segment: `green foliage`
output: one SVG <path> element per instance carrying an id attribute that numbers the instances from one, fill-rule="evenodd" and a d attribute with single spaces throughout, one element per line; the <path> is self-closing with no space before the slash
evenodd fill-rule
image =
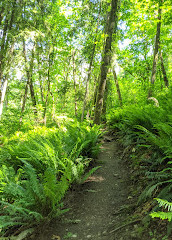
<path id="1" fill-rule="evenodd" d="M 166 220 L 171 221 L 172 219 L 172 203 L 167 201 L 167 200 L 156 198 L 157 201 L 159 205 L 159 207 L 164 207 L 162 208 L 167 209 L 168 212 L 161 212 L 163 211 L 159 212 L 161 211 L 157 212 L 154 212 L 149 215 L 153 218 L 155 218 L 156 217 L 161 219 L 163 220 L 168 219 Z"/>
<path id="2" fill-rule="evenodd" d="M 28 224 L 36 224 L 50 218 L 57 216 L 63 212 L 62 205 L 62 200 L 64 197 L 66 192 L 73 182 L 79 182 L 83 175 L 91 160 L 90 156 L 95 156 L 98 151 L 99 147 L 97 143 L 100 132 L 99 128 L 95 126 L 92 128 L 87 125 L 88 124 L 82 125 L 76 122 L 72 122 L 65 125 L 61 125 L 57 128 L 38 127 L 25 133 L 18 132 L 10 138 L 7 144 L 1 148 L 0 187 L 0 207 L 1 213 L 0 220 L 1 224 L 0 227 L 4 230 L 10 227 Z M 89 174 L 90 174 L 97 169 L 92 169 Z"/>
<path id="3" fill-rule="evenodd" d="M 145 201 L 149 198 L 156 197 L 160 207 L 166 208 L 168 212 L 155 212 L 151 213 L 151 217 L 157 217 L 171 221 L 172 217 L 171 211 L 172 187 L 172 137 L 172 128 L 171 105 L 171 90 L 163 92 L 157 97 L 160 107 L 153 106 L 153 102 L 141 105 L 126 105 L 120 109 L 112 110 L 107 117 L 110 127 L 120 133 L 122 137 L 122 143 L 127 146 L 132 144 L 136 152 L 131 153 L 137 158 L 137 166 L 140 166 L 140 171 L 145 180 L 144 183 L 145 187 L 139 197 L 138 203 Z"/>

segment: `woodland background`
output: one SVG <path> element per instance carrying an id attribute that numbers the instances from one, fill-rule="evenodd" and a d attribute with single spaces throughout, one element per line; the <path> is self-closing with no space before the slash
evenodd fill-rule
<path id="1" fill-rule="evenodd" d="M 62 212 L 62 200 L 67 190 L 73 182 L 84 182 L 83 174 L 91 159 L 97 155 L 99 147 L 98 139 L 101 134 L 99 125 L 103 122 L 120 135 L 122 144 L 131 147 L 131 163 L 138 169 L 138 175 L 144 176 L 144 189 L 139 201 L 144 201 L 156 197 L 160 206 L 164 206 L 168 211 L 159 211 L 157 205 L 153 211 L 152 216 L 171 221 L 172 217 L 172 192 L 171 168 L 172 148 L 172 90 L 171 86 L 172 68 L 172 0 L 144 0 L 140 1 L 128 0 L 84 0 L 80 1 L 54 0 L 3 0 L 0 4 L 0 137 L 1 144 L 0 159 L 0 227 L 2 233 L 13 231 L 16 225 L 24 226 L 32 222 L 37 223 L 58 215 Z"/>

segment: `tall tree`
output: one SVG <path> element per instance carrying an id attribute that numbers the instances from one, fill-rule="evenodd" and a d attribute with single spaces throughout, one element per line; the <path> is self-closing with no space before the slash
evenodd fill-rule
<path id="1" fill-rule="evenodd" d="M 74 94 L 74 101 L 75 109 L 74 107 L 75 111 L 75 116 L 77 116 L 77 97 L 76 82 L 76 71 L 75 56 L 75 50 L 72 54 L 73 66 L 73 80 Z"/>
<path id="2" fill-rule="evenodd" d="M 99 86 L 97 95 L 97 99 L 95 108 L 94 123 L 96 124 L 100 124 L 102 111 L 103 107 L 103 102 L 104 94 L 106 83 L 107 73 L 110 66 L 110 64 L 112 56 L 111 48 L 112 48 L 113 35 L 116 31 L 117 27 L 117 22 L 118 4 L 118 0 L 112 0 L 111 3 L 111 9 L 109 13 L 109 16 L 107 24 L 107 36 L 105 44 L 104 52 L 102 57 L 101 66 L 101 70 Z"/>
<path id="3" fill-rule="evenodd" d="M 35 44 L 34 42 L 33 47 L 31 51 L 31 53 L 30 62 L 27 61 L 26 51 L 26 47 L 25 40 L 23 40 L 23 54 L 25 62 L 25 69 L 27 78 L 27 82 L 29 86 L 30 90 L 31 97 L 32 101 L 33 109 L 35 116 L 36 120 L 37 118 L 37 106 L 34 88 L 33 83 L 33 74 L 34 60 Z M 26 89 L 25 92 L 26 94 Z M 26 87 L 27 89 L 27 86 Z"/>
<path id="4" fill-rule="evenodd" d="M 0 20 L 1 25 L 2 33 L 1 31 L 2 37 L 0 41 L 0 89 L 2 88 L 3 84 L 3 74 L 6 63 L 6 59 L 10 46 L 11 43 L 12 45 L 12 40 L 14 36 L 14 32 L 16 19 L 17 14 L 16 10 L 17 6 L 17 1 L 15 0 L 14 0 L 7 2 L 6 0 L 4 5 L 5 6 L 1 8 L 1 22 Z M 0 91 L 0 98 L 1 96 L 1 89 Z"/>
<path id="5" fill-rule="evenodd" d="M 162 0 L 159 0 L 158 16 L 157 20 L 158 20 L 157 24 L 157 28 L 155 41 L 154 50 L 153 63 L 151 77 L 150 81 L 151 85 L 149 89 L 148 96 L 149 98 L 152 95 L 153 91 L 153 89 L 156 77 L 156 73 L 158 61 L 158 54 L 160 45 L 160 41 L 161 25 L 161 20 L 162 8 L 161 10 L 162 4 Z"/>
<path id="6" fill-rule="evenodd" d="M 98 34 L 99 23 L 101 11 L 101 0 L 100 0 L 99 13 L 97 21 L 97 25 L 96 30 L 95 37 L 93 45 L 92 54 L 91 52 L 91 57 L 89 65 L 88 73 L 86 81 L 86 85 L 84 99 L 82 111 L 81 120 L 82 122 L 84 119 L 85 110 L 87 102 L 88 89 L 89 81 L 90 83 L 91 73 L 92 67 L 95 53 L 96 47 L 97 36 Z"/>

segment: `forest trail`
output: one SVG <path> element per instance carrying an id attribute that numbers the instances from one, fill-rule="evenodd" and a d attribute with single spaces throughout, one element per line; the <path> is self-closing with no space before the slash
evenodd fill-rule
<path id="1" fill-rule="evenodd" d="M 103 144 L 101 153 L 99 155 L 95 165 L 101 166 L 84 184 L 68 195 L 67 207 L 72 209 L 64 215 L 60 221 L 55 222 L 48 227 L 44 226 L 44 230 L 34 238 L 37 240 L 49 240 L 53 239 L 58 240 L 72 239 L 81 240 L 85 240 L 89 239 L 94 240 L 121 240 L 140 239 L 131 234 L 134 225 L 123 228 L 115 232 L 112 231 L 125 223 L 128 215 L 125 211 L 119 211 L 125 206 L 130 205 L 132 199 L 129 195 L 129 191 L 131 187 L 131 181 L 128 177 L 130 171 L 126 164 L 121 163 L 122 152 L 119 147 L 117 142 L 108 138 Z"/>

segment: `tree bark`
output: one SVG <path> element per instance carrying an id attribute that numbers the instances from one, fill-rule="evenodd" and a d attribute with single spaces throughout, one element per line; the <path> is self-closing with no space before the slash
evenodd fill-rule
<path id="1" fill-rule="evenodd" d="M 66 86 L 66 88 L 64 92 L 63 101 L 63 106 L 62 104 L 63 112 L 65 110 L 66 106 L 66 97 L 67 89 L 68 79 L 70 71 L 70 66 L 71 58 L 69 58 L 69 62 L 67 58 L 66 60 L 68 63 L 67 71 L 67 73 L 64 68 L 64 72 L 66 72 L 66 75 L 65 74 L 64 79 Z"/>
<path id="2" fill-rule="evenodd" d="M 27 65 L 28 65 L 26 54 L 26 49 L 25 42 L 23 39 L 23 54 L 25 62 L 25 67 L 27 78 L 28 83 L 29 85 L 31 97 L 33 108 L 34 113 L 36 120 L 37 118 L 37 111 L 35 94 L 34 92 L 33 81 L 32 77 L 33 73 L 33 69 L 34 53 L 35 45 L 33 46 L 31 59 L 30 61 L 30 65 L 29 63 L 30 67 L 28 69 Z"/>
<path id="3" fill-rule="evenodd" d="M 114 68 L 114 66 L 112 69 L 115 83 L 117 92 L 120 105 L 122 108 L 122 98 L 120 89 L 117 77 L 116 72 Z"/>
<path id="4" fill-rule="evenodd" d="M 50 65 L 51 67 L 50 60 L 50 56 L 49 54 L 49 59 L 48 74 L 47 80 L 48 86 L 47 93 L 45 103 L 43 115 L 43 120 L 45 126 L 46 124 L 46 114 L 48 103 L 48 99 L 50 92 Z"/>
<path id="5" fill-rule="evenodd" d="M 106 83 L 104 95 L 103 102 L 102 114 L 103 118 L 102 119 L 104 122 L 105 118 L 106 117 L 104 117 L 106 113 L 107 109 L 107 103 L 109 90 L 110 85 L 109 87 L 110 83 L 108 80 Z"/>
<path id="6" fill-rule="evenodd" d="M 7 76 L 6 76 L 3 86 L 1 97 L 0 108 L 0 120 L 1 118 L 3 107 L 4 101 L 7 88 L 8 81 L 7 80 Z"/>
<path id="7" fill-rule="evenodd" d="M 3 30 L 3 34 L 1 42 L 1 46 L 0 57 L 0 99 L 1 97 L 1 89 L 3 74 L 3 61 L 5 57 L 4 47 L 5 45 L 5 39 L 7 34 L 8 24 L 8 20 L 7 15 L 6 17 Z"/>
<path id="8" fill-rule="evenodd" d="M 25 88 L 25 90 L 22 103 L 21 111 L 20 120 L 20 124 L 22 122 L 23 114 L 25 108 L 27 97 L 28 90 L 29 80 L 27 80 Z"/>
<path id="9" fill-rule="evenodd" d="M 43 91 L 44 93 L 43 88 L 43 84 L 41 72 L 40 65 L 40 58 L 39 54 L 39 50 L 38 46 L 36 50 L 37 54 L 37 58 L 38 68 L 39 79 L 40 93 L 41 97 L 42 105 L 44 104 L 44 96 Z"/>
<path id="10" fill-rule="evenodd" d="M 148 97 L 151 97 L 153 93 L 153 90 L 156 77 L 156 73 L 158 61 L 158 53 L 160 45 L 160 39 L 161 23 L 161 19 L 162 9 L 161 11 L 162 0 L 160 0 L 158 12 L 158 17 L 157 28 L 155 41 L 154 52 L 153 63 L 152 70 L 151 79 L 150 81 L 151 85 L 148 92 Z"/>
<path id="11" fill-rule="evenodd" d="M 76 88 L 76 73 L 75 58 L 75 52 L 73 52 L 73 59 L 72 57 L 73 61 L 73 75 L 74 89 L 74 94 L 75 96 L 74 95 L 75 109 L 75 116 L 77 116 L 77 103 Z"/>
<path id="12" fill-rule="evenodd" d="M 102 111 L 103 105 L 103 100 L 106 83 L 106 79 L 108 70 L 109 69 L 112 56 L 111 50 L 112 40 L 113 35 L 116 31 L 117 25 L 117 20 L 118 4 L 118 0 L 112 0 L 111 3 L 111 9 L 108 24 L 107 32 L 108 36 L 107 35 L 104 52 L 102 59 L 101 66 L 101 73 L 99 85 L 97 98 L 95 110 L 94 121 L 95 124 L 100 124 Z"/>
<path id="13" fill-rule="evenodd" d="M 4 101 L 6 93 L 8 83 L 9 69 L 6 73 L 4 82 L 2 88 L 1 96 L 0 107 L 0 120 L 1 118 L 1 117 L 3 109 Z M 7 56 L 7 60 L 6 62 L 8 63 L 6 63 L 10 70 L 11 61 L 12 63 L 13 59 L 14 54 L 13 56 L 14 48 L 14 43 L 12 43 L 10 50 L 6 55 Z"/>
<path id="14" fill-rule="evenodd" d="M 167 75 L 165 68 L 163 58 L 162 53 L 160 50 L 160 55 L 161 65 L 161 69 L 163 74 L 164 84 L 165 82 L 165 87 L 169 87 L 169 83 Z"/>
<path id="15" fill-rule="evenodd" d="M 101 0 L 100 2 L 99 13 L 98 18 L 96 30 L 96 35 L 94 40 L 94 44 L 93 46 L 91 58 L 89 66 L 88 75 L 86 80 L 86 84 L 85 93 L 83 105 L 81 119 L 82 122 L 84 120 L 85 110 L 87 104 L 88 88 L 91 76 L 91 71 L 93 63 L 95 53 L 96 45 L 98 30 L 100 17 L 101 9 Z"/>
<path id="16" fill-rule="evenodd" d="M 8 50 L 9 42 L 10 42 L 9 40 L 11 36 L 7 33 L 11 30 L 12 26 L 12 24 L 14 21 L 15 12 L 16 8 L 16 0 L 13 0 L 12 7 L 11 11 L 9 9 L 8 12 L 8 13 L 5 18 L 5 20 L 3 30 L 3 34 L 1 42 L 0 51 L 0 90 L 1 88 L 3 76 L 3 73 L 5 61 L 5 58 Z M 8 18 L 8 14 L 10 14 L 10 11 L 11 13 L 11 15 L 9 19 Z M 1 89 L 0 91 L 0 99 L 1 97 Z M 1 13 L 1 19 L 2 17 L 2 11 Z M 3 12 L 3 7 L 2 10 Z"/>
<path id="17" fill-rule="evenodd" d="M 54 122 L 55 119 L 55 105 L 54 96 L 50 90 L 50 93 L 52 97 L 53 104 L 52 111 L 52 118 Z"/>

